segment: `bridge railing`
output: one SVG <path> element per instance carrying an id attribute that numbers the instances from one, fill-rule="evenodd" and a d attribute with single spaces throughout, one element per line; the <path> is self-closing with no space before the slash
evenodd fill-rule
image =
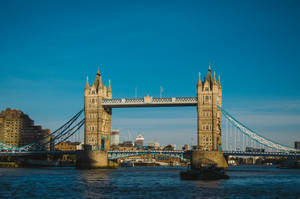
<path id="1" fill-rule="evenodd" d="M 102 104 L 105 105 L 109 106 L 110 105 L 121 105 L 140 104 L 151 104 L 155 105 L 174 104 L 179 104 L 177 105 L 184 104 L 189 104 L 196 105 L 197 103 L 197 97 L 185 97 L 159 98 L 151 98 L 150 96 L 150 99 L 146 101 L 145 100 L 144 98 L 127 98 L 109 99 L 103 99 Z"/>
<path id="2" fill-rule="evenodd" d="M 197 97 L 178 97 L 174 100 L 177 102 L 196 102 L 194 103 L 198 102 Z"/>

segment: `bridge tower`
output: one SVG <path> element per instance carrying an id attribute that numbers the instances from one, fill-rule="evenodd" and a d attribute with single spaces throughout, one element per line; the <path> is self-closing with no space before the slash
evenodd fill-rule
<path id="1" fill-rule="evenodd" d="M 199 77 L 197 85 L 197 95 L 198 101 L 197 108 L 198 122 L 197 120 L 198 126 L 197 131 L 198 149 L 205 151 L 222 151 L 221 142 L 221 112 L 217 106 L 222 106 L 222 89 L 220 81 L 220 76 L 217 82 L 215 75 L 215 71 L 212 77 L 211 71 L 211 67 L 209 66 L 207 75 L 202 83 L 201 77 L 199 72 Z"/>
<path id="2" fill-rule="evenodd" d="M 108 88 L 103 84 L 101 76 L 99 69 L 98 69 L 96 77 L 94 83 L 90 86 L 87 78 L 85 87 L 84 102 L 85 125 L 84 136 L 84 142 L 85 146 L 91 150 L 100 150 L 105 151 L 109 150 L 110 146 L 111 119 L 112 112 L 111 108 L 102 106 L 102 99 L 112 99 L 112 93 L 110 81 L 109 82 Z"/>
<path id="3" fill-rule="evenodd" d="M 217 81 L 215 77 L 215 72 L 212 77 L 210 65 L 207 74 L 203 82 L 201 79 L 200 72 L 197 87 L 197 125 L 197 139 L 198 141 L 197 146 L 197 150 L 192 152 L 192 168 L 197 168 L 214 164 L 218 167 L 223 168 L 228 168 L 228 165 L 226 161 L 222 152 L 221 137 L 221 111 L 217 108 L 222 105 L 222 89 L 220 79 Z"/>

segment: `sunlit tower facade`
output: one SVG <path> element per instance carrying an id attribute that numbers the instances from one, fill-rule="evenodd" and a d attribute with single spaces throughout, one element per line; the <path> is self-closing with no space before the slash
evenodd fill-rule
<path id="1" fill-rule="evenodd" d="M 207 74 L 203 82 L 199 72 L 199 77 L 197 85 L 197 93 L 198 103 L 197 107 L 198 121 L 197 133 L 198 145 L 198 149 L 204 151 L 222 151 L 221 138 L 221 111 L 217 108 L 222 106 L 222 89 L 220 81 L 220 75 L 217 82 L 215 75 L 215 71 L 212 77 L 211 71 L 211 67 L 209 66 Z"/>
<path id="2" fill-rule="evenodd" d="M 102 106 L 102 99 L 112 99 L 112 91 L 110 81 L 109 82 L 108 88 L 103 84 L 101 76 L 99 69 L 98 69 L 96 77 L 94 83 L 90 86 L 87 78 L 85 87 L 84 104 L 85 123 L 84 138 L 84 143 L 86 147 L 92 150 L 101 150 L 106 151 L 110 149 L 111 122 L 111 116 L 112 112 L 111 108 Z"/>

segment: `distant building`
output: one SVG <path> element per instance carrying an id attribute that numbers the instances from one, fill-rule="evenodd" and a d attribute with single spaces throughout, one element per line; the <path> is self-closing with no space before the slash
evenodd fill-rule
<path id="1" fill-rule="evenodd" d="M 120 144 L 116 147 L 117 149 L 118 150 L 123 151 L 127 151 L 136 150 L 136 146 L 135 148 L 134 143 L 133 141 L 124 141 L 124 142 Z"/>
<path id="2" fill-rule="evenodd" d="M 176 149 L 176 144 L 174 148 L 174 145 L 168 145 L 164 147 L 163 150 L 167 151 L 171 151 Z"/>
<path id="3" fill-rule="evenodd" d="M 56 151 L 71 151 L 82 150 L 82 145 L 84 145 L 80 142 L 76 142 L 66 141 L 64 142 L 62 142 L 58 144 L 54 147 Z"/>
<path id="4" fill-rule="evenodd" d="M 30 119 L 28 115 L 24 114 L 21 110 L 13 110 L 8 108 L 5 110 L 0 112 L 0 142 L 13 146 L 19 147 L 33 143 L 38 141 L 42 139 L 50 139 L 49 135 L 51 131 L 48 129 L 44 129 L 40 126 L 35 126 L 34 121 Z M 40 150 L 48 150 L 50 147 L 50 142 L 46 148 Z"/>
<path id="5" fill-rule="evenodd" d="M 119 145 L 120 130 L 112 130 L 111 133 L 111 146 L 118 145 Z"/>
<path id="6" fill-rule="evenodd" d="M 295 149 L 300 149 L 300 141 L 295 141 Z"/>
<path id="7" fill-rule="evenodd" d="M 144 139 L 142 135 L 140 133 L 136 138 L 136 142 L 135 143 L 137 147 L 140 147 L 144 145 Z"/>
<path id="8" fill-rule="evenodd" d="M 148 145 L 148 149 L 150 149 L 159 150 L 160 148 L 160 144 L 156 141 L 154 142 L 149 142 Z"/>
<path id="9" fill-rule="evenodd" d="M 182 147 L 182 150 L 186 151 L 189 150 L 189 146 L 190 145 L 186 144 Z"/>
<path id="10" fill-rule="evenodd" d="M 119 145 L 117 146 L 117 150 L 122 151 L 135 151 L 136 149 L 137 148 L 133 146 L 129 146 Z"/>
<path id="11" fill-rule="evenodd" d="M 134 142 L 132 141 L 125 141 L 121 144 L 118 145 L 123 146 L 133 147 L 134 146 Z"/>
<path id="12" fill-rule="evenodd" d="M 84 150 L 84 144 L 85 143 L 81 142 L 80 143 L 76 145 L 76 150 Z"/>

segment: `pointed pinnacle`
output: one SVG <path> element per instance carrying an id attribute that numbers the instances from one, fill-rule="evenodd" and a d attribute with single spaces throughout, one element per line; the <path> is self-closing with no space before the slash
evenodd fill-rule
<path id="1" fill-rule="evenodd" d="M 98 68 L 97 75 L 100 75 L 100 70 L 98 65 Z"/>

